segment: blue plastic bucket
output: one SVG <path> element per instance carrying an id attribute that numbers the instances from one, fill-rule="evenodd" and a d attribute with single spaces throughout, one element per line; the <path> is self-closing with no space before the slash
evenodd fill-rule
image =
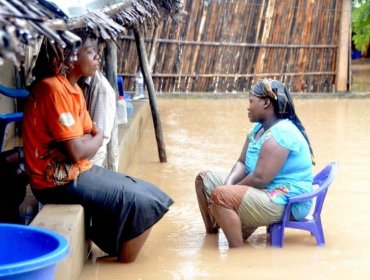
<path id="1" fill-rule="evenodd" d="M 0 224 L 0 279 L 24 280 L 29 279 L 45 280 L 54 279 L 56 264 L 68 255 L 69 251 L 68 241 L 61 235 L 47 229 L 31 226 L 11 224 Z"/>

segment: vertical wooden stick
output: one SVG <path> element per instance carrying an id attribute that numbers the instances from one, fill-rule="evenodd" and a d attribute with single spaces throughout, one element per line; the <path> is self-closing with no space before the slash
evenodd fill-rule
<path id="1" fill-rule="evenodd" d="M 158 23 L 155 23 L 154 32 L 153 30 L 153 35 L 150 48 L 149 55 L 149 66 L 151 73 L 153 70 L 154 64 L 157 52 L 157 41 L 159 30 Z"/>
<path id="2" fill-rule="evenodd" d="M 118 65 L 117 58 L 117 46 L 112 40 L 108 40 L 105 52 L 105 71 L 107 79 L 117 94 L 118 93 L 117 76 L 117 69 Z M 113 128 L 112 130 L 111 139 L 107 146 L 107 168 L 115 171 L 119 171 L 119 160 L 116 158 L 119 157 L 118 151 L 119 143 L 118 136 L 118 132 L 117 113 L 114 122 Z"/>
<path id="3" fill-rule="evenodd" d="M 161 162 L 167 162 L 165 147 L 163 140 L 161 123 L 156 103 L 156 98 L 154 86 L 149 65 L 147 56 L 143 37 L 140 31 L 139 26 L 135 24 L 133 27 L 134 35 L 141 68 L 143 72 L 144 79 L 147 86 L 149 99 L 154 127 L 160 161 Z"/>
<path id="4" fill-rule="evenodd" d="M 336 92 L 344 92 L 348 91 L 348 82 L 349 56 L 348 51 L 349 47 L 349 43 L 348 36 L 350 36 L 351 11 L 351 0 L 343 0 L 342 9 L 342 13 L 340 22 L 340 32 L 339 45 L 337 55 L 337 65 L 336 88 Z"/>

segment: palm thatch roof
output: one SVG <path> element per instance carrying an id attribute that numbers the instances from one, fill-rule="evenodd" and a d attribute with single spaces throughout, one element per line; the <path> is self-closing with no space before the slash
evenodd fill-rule
<path id="1" fill-rule="evenodd" d="M 10 59 L 17 66 L 23 62 L 24 52 L 24 46 L 33 46 L 39 38 L 46 37 L 50 40 L 63 47 L 67 45 L 78 46 L 76 42 L 80 39 L 72 33 L 74 29 L 88 28 L 94 31 L 99 38 L 106 39 L 114 39 L 123 34 L 135 24 L 146 25 L 151 24 L 155 21 L 170 17 L 175 18 L 179 18 L 183 5 L 183 0 L 110 0 L 102 1 L 96 0 L 95 3 L 105 3 L 104 7 L 97 9 L 86 9 L 77 15 L 68 15 L 56 3 L 59 1 L 45 0 L 0 0 L 0 62 L 5 59 Z"/>

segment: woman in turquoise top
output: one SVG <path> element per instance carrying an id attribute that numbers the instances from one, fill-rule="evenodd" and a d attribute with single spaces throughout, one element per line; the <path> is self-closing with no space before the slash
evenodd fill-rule
<path id="1" fill-rule="evenodd" d="M 288 89 L 279 81 L 266 79 L 258 82 L 250 91 L 248 113 L 249 120 L 254 124 L 246 139 L 241 155 L 229 174 L 209 171 L 199 172 L 195 182 L 198 202 L 207 233 L 218 233 L 218 227 L 221 227 L 231 247 L 239 247 L 243 245 L 243 240 L 249 237 L 258 226 L 265 226 L 280 221 L 288 198 L 294 195 L 308 192 L 312 190 L 312 173 L 313 153 L 307 136 L 304 127 L 295 113 L 294 105 Z M 299 220 L 304 218 L 309 213 L 312 201 L 292 205 L 292 218 Z"/>

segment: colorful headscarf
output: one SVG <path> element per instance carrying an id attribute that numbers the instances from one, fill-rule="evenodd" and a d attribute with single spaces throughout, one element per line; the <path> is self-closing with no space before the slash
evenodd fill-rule
<path id="1" fill-rule="evenodd" d="M 279 81 L 275 80 L 264 79 L 259 81 L 256 85 L 252 87 L 250 93 L 258 97 L 263 98 L 269 98 L 273 101 L 275 113 L 279 119 L 290 119 L 296 126 L 300 131 L 306 140 L 309 146 L 312 162 L 314 166 L 315 162 L 312 148 L 308 137 L 305 128 L 296 114 L 294 104 L 292 98 L 288 89 Z"/>

